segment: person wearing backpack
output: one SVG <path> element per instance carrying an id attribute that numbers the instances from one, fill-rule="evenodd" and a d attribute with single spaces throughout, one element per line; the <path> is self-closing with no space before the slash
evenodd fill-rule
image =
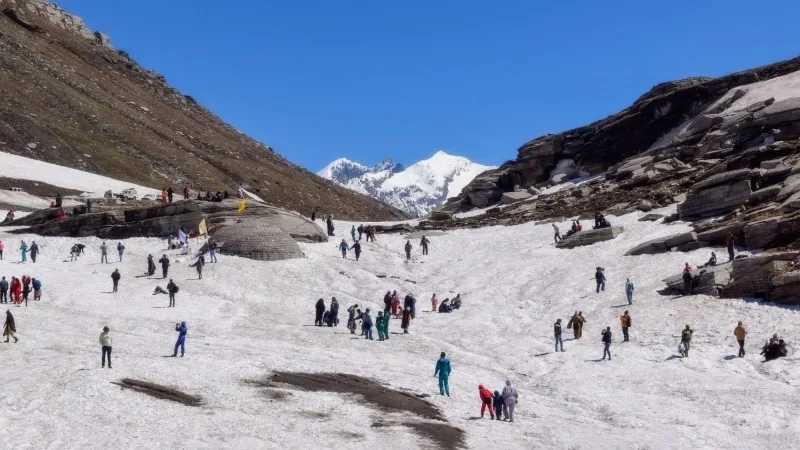
<path id="1" fill-rule="evenodd" d="M 167 286 L 167 290 L 169 295 L 169 306 L 167 307 L 175 307 L 175 297 L 179 290 L 179 288 L 174 282 L 171 278 Z"/>
<path id="2" fill-rule="evenodd" d="M 681 342 L 682 348 L 678 347 L 681 351 L 681 355 L 684 357 L 689 357 L 688 353 L 690 349 L 693 331 L 688 324 L 687 324 L 681 334 Z"/>
<path id="3" fill-rule="evenodd" d="M 118 269 L 115 269 L 111 276 L 113 284 L 113 292 L 116 293 L 118 289 L 118 284 L 121 277 L 121 275 Z"/>
<path id="4" fill-rule="evenodd" d="M 620 322 L 624 339 L 623 338 L 623 342 L 629 342 L 629 335 L 628 328 L 631 327 L 632 321 L 628 311 L 626 310 L 622 316 L 620 316 Z"/>

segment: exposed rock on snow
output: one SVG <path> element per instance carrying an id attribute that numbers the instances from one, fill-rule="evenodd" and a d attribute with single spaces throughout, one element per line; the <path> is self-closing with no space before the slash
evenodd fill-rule
<path id="1" fill-rule="evenodd" d="M 220 254 L 229 254 L 257 260 L 273 261 L 304 257 L 303 253 L 294 239 L 284 231 L 263 221 L 251 219 L 235 224 L 223 227 L 211 235 L 221 245 Z"/>
<path id="2" fill-rule="evenodd" d="M 620 235 L 624 231 L 624 227 L 619 226 L 605 228 L 588 230 L 577 232 L 565 238 L 558 243 L 555 247 L 567 249 L 582 246 L 591 245 L 596 243 L 613 239 Z"/>

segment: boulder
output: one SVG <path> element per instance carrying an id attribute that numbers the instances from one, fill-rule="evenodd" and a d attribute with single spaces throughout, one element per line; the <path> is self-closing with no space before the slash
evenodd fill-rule
<path id="1" fill-rule="evenodd" d="M 605 228 L 588 230 L 575 233 L 570 236 L 565 238 L 556 245 L 557 248 L 562 248 L 567 249 L 582 246 L 591 245 L 595 243 L 613 239 L 620 235 L 624 230 L 624 228 L 619 226 Z"/>
<path id="2" fill-rule="evenodd" d="M 697 239 L 700 241 L 704 241 L 716 246 L 725 246 L 727 238 L 729 234 L 733 234 L 739 241 L 741 244 L 743 241 L 742 232 L 745 224 L 737 223 L 732 224 L 721 226 L 713 226 L 710 228 L 697 232 Z"/>
<path id="3" fill-rule="evenodd" d="M 779 167 L 783 166 L 783 160 L 781 159 L 776 159 L 774 160 L 762 161 L 760 164 L 760 168 L 769 170 L 770 169 L 775 169 Z"/>
<path id="4" fill-rule="evenodd" d="M 721 291 L 730 281 L 733 268 L 731 264 L 717 264 L 719 265 L 705 267 L 696 269 L 691 272 L 692 276 L 697 278 L 697 285 L 694 289 L 694 293 L 703 295 L 720 296 Z M 683 293 L 684 287 L 682 271 L 680 274 L 661 280 L 668 286 L 664 293 Z"/>
<path id="5" fill-rule="evenodd" d="M 656 254 L 670 251 L 671 248 L 697 241 L 697 234 L 694 232 L 686 232 L 654 239 L 641 243 L 624 254 L 627 256 L 632 256 L 646 254 Z"/>
<path id="6" fill-rule="evenodd" d="M 500 200 L 500 204 L 511 204 L 516 203 L 530 198 L 533 196 L 529 192 L 525 191 L 519 191 L 517 192 L 507 192 L 503 193 Z"/>
<path id="7" fill-rule="evenodd" d="M 800 270 L 796 270 L 785 273 L 775 276 L 771 279 L 772 289 L 769 294 L 767 300 L 780 304 L 788 304 L 795 305 L 800 304 Z"/>
<path id="8" fill-rule="evenodd" d="M 721 292 L 723 296 L 731 298 L 754 297 L 767 298 L 772 290 L 772 279 L 777 276 L 788 271 L 791 262 L 800 257 L 800 251 L 785 251 L 783 252 L 767 252 L 751 257 L 735 259 L 732 263 L 733 268 L 732 275 L 733 280 L 724 287 Z"/>
<path id="9" fill-rule="evenodd" d="M 636 208 L 641 211 L 646 212 L 652 210 L 654 206 L 653 203 L 645 199 L 641 199 L 637 204 Z"/>
<path id="10" fill-rule="evenodd" d="M 756 205 L 776 197 L 781 190 L 781 186 L 775 185 L 776 186 L 771 186 L 761 189 L 752 192 L 747 202 L 752 205 Z"/>
<path id="11" fill-rule="evenodd" d="M 269 261 L 281 260 L 304 257 L 303 253 L 295 240 L 286 232 L 276 227 L 268 225 L 265 221 L 250 219 L 234 225 L 227 226 L 213 233 L 212 236 L 219 245 L 221 253 L 239 256 L 251 259 Z"/>
<path id="12" fill-rule="evenodd" d="M 527 191 L 532 195 L 540 195 L 541 193 L 541 191 L 535 187 L 533 186 L 531 186 L 527 188 Z"/>
<path id="13" fill-rule="evenodd" d="M 452 213 L 437 210 L 433 210 L 435 211 L 432 211 L 430 216 L 430 220 L 435 221 L 444 221 L 451 220 L 453 216 Z"/>
<path id="14" fill-rule="evenodd" d="M 646 215 L 637 220 L 643 222 L 652 222 L 657 221 L 665 217 L 664 215 L 655 213 L 650 213 Z"/>
<path id="15" fill-rule="evenodd" d="M 738 170 L 723 172 L 709 177 L 694 184 L 690 189 L 692 191 L 698 191 L 711 188 L 717 186 L 735 183 L 733 182 L 750 179 L 750 169 L 742 169 Z"/>
<path id="16" fill-rule="evenodd" d="M 569 181 L 569 179 L 568 175 L 563 173 L 558 173 L 560 174 L 553 175 L 551 179 L 550 180 L 551 183 L 555 185 L 564 183 L 568 181 Z"/>
<path id="17" fill-rule="evenodd" d="M 678 205 L 678 212 L 681 218 L 694 217 L 706 217 L 723 214 L 730 212 L 741 206 L 747 202 L 751 193 L 751 189 L 749 180 L 745 179 L 737 181 L 732 184 L 717 185 L 713 187 L 697 191 L 690 191 L 685 201 Z"/>

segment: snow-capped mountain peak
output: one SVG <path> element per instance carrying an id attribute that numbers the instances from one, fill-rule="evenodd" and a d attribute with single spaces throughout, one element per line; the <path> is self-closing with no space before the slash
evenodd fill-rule
<path id="1" fill-rule="evenodd" d="M 386 203 L 404 210 L 415 216 L 424 216 L 436 207 L 441 205 L 448 198 L 459 194 L 464 187 L 477 175 L 494 167 L 477 164 L 464 157 L 455 156 L 439 150 L 428 159 L 416 163 L 406 168 L 387 158 L 371 168 L 344 158 L 336 159 L 317 174 L 343 186 L 373 197 Z"/>

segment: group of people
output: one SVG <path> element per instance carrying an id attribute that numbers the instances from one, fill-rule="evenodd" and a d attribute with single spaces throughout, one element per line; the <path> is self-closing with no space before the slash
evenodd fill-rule
<path id="1" fill-rule="evenodd" d="M 113 337 L 110 333 L 110 329 L 108 326 L 104 326 L 99 338 L 99 342 L 101 347 L 101 368 L 105 368 L 107 363 L 109 369 L 112 369 L 112 362 L 111 357 L 113 346 Z M 178 334 L 178 337 L 175 343 L 172 357 L 178 357 L 178 351 L 180 348 L 180 357 L 184 357 L 185 351 L 185 343 L 188 330 L 187 321 L 181 321 L 180 323 L 176 323 L 175 330 Z M 11 317 L 11 325 L 13 329 L 13 317 Z M 11 336 L 17 341 L 12 332 Z M 8 315 L 7 317 L 7 325 L 8 323 Z"/>
<path id="2" fill-rule="evenodd" d="M 27 307 L 29 296 L 33 291 L 33 300 L 37 301 L 41 300 L 42 288 L 41 280 L 24 275 L 20 278 L 12 277 L 10 283 L 4 275 L 0 281 L 0 303 L 8 304 L 10 299 L 12 304 L 19 307 L 24 302 Z"/>
<path id="3" fill-rule="evenodd" d="M 21 262 L 23 263 L 27 262 L 28 255 L 30 255 L 31 260 L 34 264 L 40 251 L 39 246 L 34 240 L 29 247 L 25 240 L 21 240 L 20 248 L 21 258 Z"/>
<path id="4" fill-rule="evenodd" d="M 424 234 L 421 238 L 419 246 L 422 248 L 423 255 L 428 255 L 429 251 L 429 247 L 430 241 Z M 405 252 L 407 260 L 411 260 L 411 253 L 413 249 L 413 245 L 411 243 L 408 239 L 404 247 Z"/>

